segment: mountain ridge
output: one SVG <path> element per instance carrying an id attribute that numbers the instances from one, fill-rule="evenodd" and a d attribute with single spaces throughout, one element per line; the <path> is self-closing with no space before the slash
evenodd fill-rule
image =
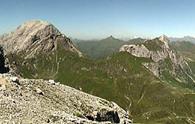
<path id="1" fill-rule="evenodd" d="M 174 42 L 179 41 L 189 41 L 195 43 L 195 37 L 191 36 L 185 36 L 180 38 L 174 37 L 169 37 L 170 40 Z"/>
<path id="2" fill-rule="evenodd" d="M 169 45 L 169 41 L 168 37 L 167 37 L 163 35 L 163 36 L 151 40 L 147 40 L 143 43 L 137 44 L 124 45 L 120 48 L 120 52 L 127 52 L 137 57 L 140 57 L 149 58 L 153 60 L 153 62 L 147 63 L 143 63 L 145 67 L 149 69 L 154 75 L 160 78 L 166 78 L 166 76 L 163 76 L 165 72 L 162 70 L 166 70 L 166 68 L 164 65 L 169 63 L 167 70 L 169 74 L 173 76 L 178 82 L 182 82 L 189 83 L 190 86 L 189 87 L 193 88 L 194 84 L 194 75 L 191 70 L 188 64 L 183 57 L 176 52 L 172 49 L 171 49 Z M 185 76 L 185 77 L 182 76 L 186 75 Z"/>
<path id="3" fill-rule="evenodd" d="M 38 20 L 31 20 L 33 21 L 28 21 L 21 25 L 14 31 L 1 37 L 0 38 L 0 44 L 5 50 L 5 52 L 6 54 L 23 52 L 23 53 L 27 54 L 27 57 L 32 57 L 36 54 L 38 54 L 42 52 L 48 52 L 53 51 L 58 48 L 57 47 L 59 42 L 64 47 L 65 50 L 71 51 L 76 53 L 80 55 L 78 56 L 82 56 L 81 52 L 77 49 L 76 49 L 71 40 L 64 35 L 55 27 L 50 23 L 44 21 Z"/>

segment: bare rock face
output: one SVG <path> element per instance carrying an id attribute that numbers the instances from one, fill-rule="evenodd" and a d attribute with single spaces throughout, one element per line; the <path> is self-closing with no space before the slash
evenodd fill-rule
<path id="1" fill-rule="evenodd" d="M 153 73 L 156 77 L 160 77 L 160 67 L 159 63 L 156 63 L 152 62 L 150 63 L 143 63 L 144 66 Z"/>
<path id="2" fill-rule="evenodd" d="M 164 42 L 164 43 L 167 49 L 168 47 L 169 49 L 169 45 L 168 45 L 170 41 L 168 37 L 165 35 L 163 35 L 159 37 L 159 40 L 163 42 Z"/>
<path id="3" fill-rule="evenodd" d="M 137 57 L 144 57 L 149 58 L 150 56 L 150 52 L 143 44 L 139 45 L 131 44 L 129 45 L 124 45 L 120 48 L 120 52 L 124 52 L 125 51 L 132 54 L 133 55 Z"/>
<path id="4" fill-rule="evenodd" d="M 104 124 L 116 123 L 127 124 L 132 123 L 132 121 L 128 119 L 128 114 L 121 108 L 116 104 L 100 98 L 85 93 L 70 87 L 60 84 L 56 82 L 50 83 L 50 81 L 46 80 L 22 79 L 24 78 L 15 77 L 9 74 L 0 74 L 0 123 L 12 123 L 31 124 L 29 123 L 38 124 L 43 124 L 47 123 L 56 124 L 97 124 L 101 123 Z M 17 81 L 14 79 L 17 78 Z"/>
<path id="5" fill-rule="evenodd" d="M 143 63 L 144 66 L 152 72 L 155 76 L 160 77 L 161 75 L 162 70 L 165 68 L 162 63 L 164 62 L 165 63 L 168 65 L 169 64 L 170 66 L 168 70 L 171 71 L 170 73 L 180 78 L 183 77 L 176 74 L 186 73 L 184 74 L 193 81 L 195 80 L 192 77 L 193 74 L 191 73 L 190 68 L 187 63 L 183 58 L 183 57 L 179 55 L 173 50 L 169 47 L 169 40 L 164 34 L 163 36 L 150 40 L 146 40 L 144 43 L 138 44 L 123 45 L 120 49 L 120 52 L 127 52 L 134 56 L 138 57 L 142 57 L 147 58 L 152 60 L 154 62 L 147 63 Z M 185 80 L 187 80 L 182 78 L 182 82 L 183 81 Z"/>
<path id="6" fill-rule="evenodd" d="M 3 35 L 0 39 L 0 43 L 3 47 L 5 49 L 5 53 L 7 54 L 12 53 L 17 53 L 21 52 L 26 53 L 27 57 L 32 57 L 37 54 L 44 52 L 48 52 L 53 51 L 60 45 L 61 46 L 66 50 L 68 50 L 77 53 L 81 56 L 82 55 L 80 51 L 75 48 L 75 47 L 69 38 L 65 37 L 64 35 L 60 33 L 60 31 L 51 24 L 47 22 L 43 21 L 35 20 L 34 21 L 30 21 L 25 23 L 18 27 L 15 31 L 8 34 Z"/>
<path id="7" fill-rule="evenodd" d="M 172 50 L 170 48 L 169 50 L 168 42 L 170 41 L 165 38 L 167 36 L 162 36 L 156 39 L 153 39 L 157 41 L 150 40 L 146 40 L 143 44 L 137 44 L 123 45 L 120 49 L 119 51 L 124 51 L 128 52 L 137 57 L 151 58 L 154 62 L 158 62 L 165 59 L 166 58 L 170 56 L 172 59 L 176 59 L 174 58 L 175 56 Z M 159 47 L 158 49 L 154 47 Z M 155 48 L 150 48 L 153 47 Z M 158 41 L 158 45 L 157 43 Z"/>

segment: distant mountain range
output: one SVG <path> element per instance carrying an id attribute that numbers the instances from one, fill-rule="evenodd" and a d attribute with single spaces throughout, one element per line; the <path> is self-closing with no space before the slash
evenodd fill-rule
<path id="1" fill-rule="evenodd" d="M 124 41 L 116 38 L 112 36 L 110 36 L 104 39 L 98 40 L 84 40 L 72 39 L 75 44 L 76 44 L 77 48 L 81 50 L 82 52 L 83 53 L 91 58 L 96 59 L 100 58 L 104 58 L 105 57 L 113 54 L 114 53 L 118 52 L 119 49 L 122 45 L 127 44 L 135 44 L 140 43 L 145 41 L 147 39 L 142 38 L 138 38 L 127 40 L 129 41 Z M 170 42 L 181 41 L 187 41 L 193 43 L 195 43 L 195 39 L 194 37 L 186 36 L 182 38 L 177 38 L 169 37 Z"/>
<path id="2" fill-rule="evenodd" d="M 172 41 L 189 41 L 195 43 L 195 38 L 190 36 L 185 36 L 181 38 L 178 38 L 170 37 L 168 38 Z"/>
<path id="3" fill-rule="evenodd" d="M 76 45 L 81 51 L 81 52 L 90 57 L 96 59 L 100 58 L 104 58 L 104 57 L 112 55 L 114 53 L 118 52 L 120 47 L 125 44 L 136 43 L 143 42 L 145 39 L 140 38 L 132 39 L 128 41 L 124 41 L 116 38 L 112 36 L 110 36 L 106 38 L 101 40 L 84 41 L 82 40 L 83 41 L 76 40 L 75 43 L 73 39 L 73 41 Z"/>

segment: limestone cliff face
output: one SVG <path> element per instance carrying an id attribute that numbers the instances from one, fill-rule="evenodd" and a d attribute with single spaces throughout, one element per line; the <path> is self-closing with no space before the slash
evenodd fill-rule
<path id="1" fill-rule="evenodd" d="M 121 108 L 115 103 L 107 101 L 107 100 L 87 94 L 83 92 L 67 86 L 59 84 L 59 83 L 52 80 L 45 80 L 25 79 L 16 77 L 9 74 L 0 74 L 0 123 L 4 124 L 5 123 L 10 123 L 32 124 L 30 123 L 37 124 L 43 124 L 47 123 L 56 124 L 96 124 L 100 123 L 104 124 L 115 123 L 128 124 L 132 122 L 128 118 L 128 114 Z"/>
<path id="2" fill-rule="evenodd" d="M 172 50 L 169 48 L 168 43 L 169 41 L 164 39 L 163 37 L 165 36 L 162 36 L 156 39 L 153 39 L 156 41 L 150 40 L 146 40 L 143 44 L 139 44 L 123 45 L 120 49 L 120 51 L 124 51 L 128 52 L 137 57 L 141 57 L 150 58 L 155 62 L 160 62 L 158 61 L 163 60 L 168 57 L 169 57 L 175 62 L 176 57 Z M 155 47 L 159 47 L 157 48 L 155 48 Z M 152 47 L 153 47 L 154 47 L 153 49 Z"/>
<path id="3" fill-rule="evenodd" d="M 1 37 L 0 38 L 0 45 L 2 45 L 4 49 L 6 54 L 13 53 L 17 53 L 21 52 L 26 53 L 27 57 L 32 57 L 36 54 L 44 52 L 48 52 L 53 51 L 56 49 L 57 49 L 58 45 L 62 46 L 66 50 L 71 51 L 77 53 L 81 56 L 81 52 L 75 48 L 75 47 L 69 38 L 68 38 L 61 33 L 60 32 L 60 31 L 51 24 L 45 21 L 33 20 L 34 21 L 29 21 L 21 25 L 14 31 L 8 34 L 6 34 Z"/>
<path id="4" fill-rule="evenodd" d="M 163 65 L 168 65 L 169 67 L 167 70 L 174 76 L 180 76 L 177 74 L 186 73 L 184 74 L 194 82 L 194 80 L 192 77 L 193 74 L 192 74 L 190 69 L 187 63 L 183 58 L 183 57 L 179 55 L 173 50 L 169 47 L 169 40 L 165 35 L 161 36 L 161 37 L 150 40 L 146 40 L 144 43 L 138 44 L 123 45 L 120 49 L 121 52 L 127 52 L 137 57 L 142 57 L 147 58 L 152 60 L 154 62 L 147 63 L 143 63 L 144 66 L 152 72 L 155 76 L 160 77 L 162 72 L 165 68 Z M 180 81 L 183 80 L 181 81 L 187 80 L 182 78 Z"/>
<path id="5" fill-rule="evenodd" d="M 132 44 L 130 45 L 123 45 L 120 49 L 121 53 L 123 51 L 125 51 L 132 54 L 133 55 L 137 57 L 143 57 L 150 58 L 150 52 L 143 44 L 137 45 Z"/>

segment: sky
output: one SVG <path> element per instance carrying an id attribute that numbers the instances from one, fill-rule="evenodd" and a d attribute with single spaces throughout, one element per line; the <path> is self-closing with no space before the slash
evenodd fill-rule
<path id="1" fill-rule="evenodd" d="M 0 34 L 7 33 L 14 30 L 18 26 L 23 23 L 29 20 L 35 20 L 35 19 L 48 21 L 53 24 L 64 34 L 69 37 L 81 39 L 97 39 L 106 37 L 112 35 L 119 38 L 140 37 L 155 37 L 164 34 L 171 37 L 195 36 L 195 0 L 0 0 Z"/>

